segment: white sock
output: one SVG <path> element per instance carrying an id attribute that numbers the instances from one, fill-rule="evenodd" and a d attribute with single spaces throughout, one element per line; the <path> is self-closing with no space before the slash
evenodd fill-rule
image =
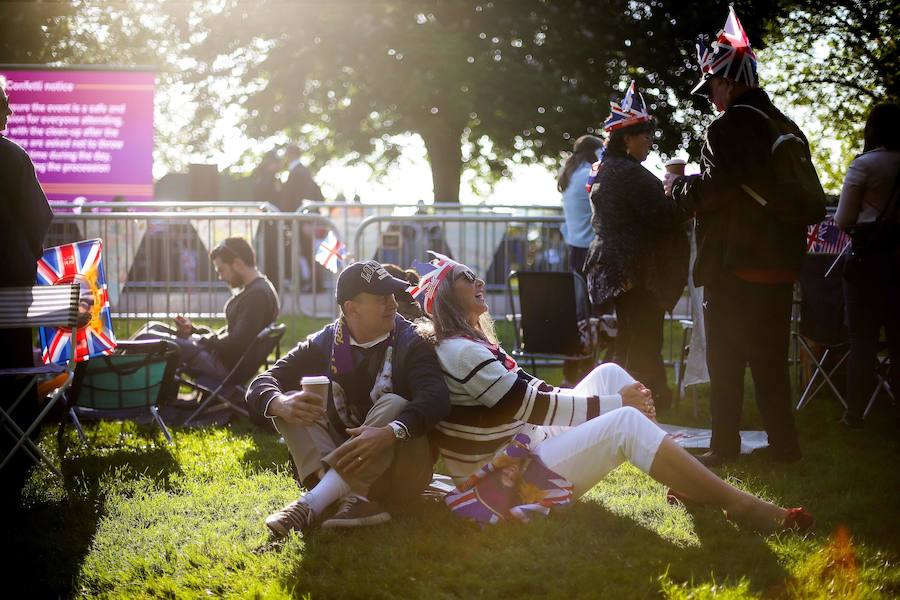
<path id="1" fill-rule="evenodd" d="M 351 488 L 335 469 L 329 469 L 321 480 L 314 488 L 303 495 L 302 499 L 313 511 L 315 515 L 321 515 L 327 507 L 341 498 L 351 492 Z"/>

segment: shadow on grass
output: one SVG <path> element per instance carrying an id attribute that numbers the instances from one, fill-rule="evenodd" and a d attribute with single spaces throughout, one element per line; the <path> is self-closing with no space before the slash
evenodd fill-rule
<path id="1" fill-rule="evenodd" d="M 286 467 L 293 474 L 293 467 L 287 445 L 279 440 L 281 436 L 274 430 L 266 430 L 248 422 L 244 421 L 232 426 L 235 434 L 247 436 L 253 439 L 253 446 L 240 456 L 240 462 L 250 471 L 259 471 L 274 470 Z"/>
<path id="2" fill-rule="evenodd" d="M 341 531 L 315 531 L 304 539 L 303 555 L 287 557 L 297 562 L 283 584 L 297 596 L 358 597 L 650 597 L 658 595 L 663 574 L 676 582 L 714 578 L 719 583 L 749 580 L 751 589 L 760 594 L 781 584 L 788 576 L 762 536 L 733 529 L 718 512 L 706 510 L 693 515 L 700 546 L 679 547 L 626 517 L 616 515 L 593 501 L 581 501 L 565 513 L 526 525 L 508 524 L 481 529 L 452 517 L 441 504 L 424 505 L 382 527 Z"/>
<path id="3" fill-rule="evenodd" d="M 106 501 L 105 494 L 111 489 L 106 480 L 109 476 L 125 483 L 140 478 L 149 480 L 163 489 L 170 489 L 170 479 L 181 470 L 167 447 L 146 445 L 137 446 L 105 447 L 70 443 L 69 435 L 57 436 L 57 450 L 61 460 L 62 482 L 47 472 L 33 473 L 28 485 L 37 489 L 30 494 L 36 501 L 22 503 L 10 518 L 6 547 L 16 552 L 8 556 L 6 565 L 15 576 L 6 583 L 23 586 L 21 597 L 68 597 L 78 592 L 73 589 L 74 581 L 89 550 L 99 522 L 103 516 Z M 155 436 L 159 432 L 148 428 L 141 428 L 143 435 Z"/>

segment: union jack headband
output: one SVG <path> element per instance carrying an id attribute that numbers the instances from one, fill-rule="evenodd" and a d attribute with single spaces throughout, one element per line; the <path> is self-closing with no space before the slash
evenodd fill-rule
<path id="1" fill-rule="evenodd" d="M 440 285 L 450 274 L 456 266 L 462 266 L 461 264 L 442 254 L 432 251 L 427 252 L 435 257 L 427 263 L 422 263 L 418 261 L 413 261 L 413 266 L 420 275 L 420 279 L 418 284 L 407 288 L 407 292 L 419 303 L 426 315 L 431 316 L 437 291 Z"/>

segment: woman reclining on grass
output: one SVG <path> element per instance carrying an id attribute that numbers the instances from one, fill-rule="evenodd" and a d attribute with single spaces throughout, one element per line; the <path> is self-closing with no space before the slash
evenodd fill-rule
<path id="1" fill-rule="evenodd" d="M 765 532 L 780 529 L 808 529 L 814 521 L 804 508 L 787 509 L 771 504 L 724 482 L 673 441 L 655 423 L 655 411 L 650 391 L 615 363 L 600 364 L 573 389 L 557 389 L 523 371 L 497 344 L 485 299 L 483 282 L 467 267 L 438 254 L 413 293 L 431 319 L 436 348 L 450 392 L 451 414 L 432 431 L 433 440 L 459 489 L 447 501 L 458 514 L 483 522 L 494 522 L 515 516 L 526 521 L 528 512 L 548 512 L 550 506 L 563 504 L 586 493 L 613 469 L 626 460 L 670 488 L 670 497 L 722 508 L 730 517 Z M 514 501 L 501 498 L 504 489 L 518 490 Z M 466 505 L 479 507 L 467 513 Z M 479 485 L 492 478 L 492 485 Z"/>

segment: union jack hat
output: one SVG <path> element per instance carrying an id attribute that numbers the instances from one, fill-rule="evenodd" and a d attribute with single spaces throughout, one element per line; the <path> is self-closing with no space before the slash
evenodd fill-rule
<path id="1" fill-rule="evenodd" d="M 418 261 L 413 261 L 413 266 L 420 275 L 419 283 L 405 290 L 419 303 L 426 315 L 432 316 L 436 293 L 439 286 L 452 272 L 455 267 L 462 264 L 442 254 L 431 251 L 427 251 L 435 258 L 427 263 L 422 263 Z"/>
<path id="2" fill-rule="evenodd" d="M 693 88 L 692 93 L 704 96 L 708 95 L 707 85 L 710 79 L 717 76 L 743 83 L 752 88 L 758 87 L 757 70 L 757 58 L 751 47 L 747 36 L 733 8 L 731 6 L 724 28 L 718 32 L 716 41 L 707 48 L 704 36 L 700 36 L 697 45 L 698 60 L 702 75 L 701 81 Z"/>
<path id="3" fill-rule="evenodd" d="M 625 96 L 621 103 L 610 101 L 611 113 L 602 126 L 607 133 L 620 128 L 651 121 L 651 117 L 647 109 L 646 104 L 641 93 L 636 90 L 635 83 L 633 80 L 630 84 Z"/>

